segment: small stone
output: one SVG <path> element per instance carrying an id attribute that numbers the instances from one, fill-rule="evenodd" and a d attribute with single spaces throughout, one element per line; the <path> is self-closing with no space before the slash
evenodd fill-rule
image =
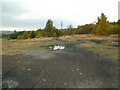
<path id="1" fill-rule="evenodd" d="M 20 63 L 20 61 L 17 62 Z"/>
<path id="2" fill-rule="evenodd" d="M 30 71 L 32 69 L 26 69 Z"/>
<path id="3" fill-rule="evenodd" d="M 64 85 L 67 85 L 67 83 L 64 83 Z"/>
<path id="4" fill-rule="evenodd" d="M 48 80 L 44 79 L 42 79 L 43 82 L 44 80 L 44 82 Z"/>
<path id="5" fill-rule="evenodd" d="M 73 69 L 72 71 L 74 71 Z"/>
<path id="6" fill-rule="evenodd" d="M 80 69 L 75 69 L 78 71 Z"/>
<path id="7" fill-rule="evenodd" d="M 64 46 L 56 45 L 58 46 L 54 46 L 53 49 L 54 50 L 61 50 L 65 49 L 65 46 Z"/>
<path id="8" fill-rule="evenodd" d="M 84 73 L 79 73 L 80 75 Z"/>

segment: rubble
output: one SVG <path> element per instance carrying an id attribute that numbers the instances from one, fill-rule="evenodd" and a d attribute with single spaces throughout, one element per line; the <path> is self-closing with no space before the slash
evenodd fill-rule
<path id="1" fill-rule="evenodd" d="M 59 46 L 55 46 L 54 45 L 53 50 L 61 50 L 65 49 L 65 46 L 63 46 L 57 45 Z"/>

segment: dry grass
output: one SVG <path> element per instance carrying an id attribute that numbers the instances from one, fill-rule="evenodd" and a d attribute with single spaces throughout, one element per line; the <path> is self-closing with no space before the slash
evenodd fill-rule
<path id="1" fill-rule="evenodd" d="M 2 40 L 2 54 L 11 54 L 9 55 L 13 54 L 11 55 L 24 52 L 25 50 L 37 48 L 41 46 L 42 45 L 47 45 L 51 44 L 50 40 L 53 38 L 43 38 L 45 39 L 41 38 L 39 39 L 34 39 L 20 40 Z"/>
<path id="2" fill-rule="evenodd" d="M 93 34 L 82 34 L 80 35 L 76 35 L 68 36 L 64 36 L 60 37 L 60 39 L 68 41 L 72 41 L 85 40 L 97 39 L 98 40 L 111 40 L 109 41 L 118 39 L 118 35 L 114 35 L 106 36 L 97 36 Z"/>
<path id="3" fill-rule="evenodd" d="M 80 44 L 76 46 L 78 47 L 82 47 L 86 48 L 91 51 L 97 53 L 101 55 L 105 55 L 104 56 L 112 58 L 118 60 L 118 48 L 120 47 L 114 47 L 113 45 L 115 40 L 116 42 L 118 39 L 118 35 L 103 36 L 98 36 L 91 34 L 87 34 L 89 35 L 86 34 L 84 35 L 80 35 L 66 36 L 60 37 L 60 39 L 67 41 L 74 42 L 72 41 L 76 41 L 80 43 Z M 106 42 L 102 44 L 98 44 L 94 42 L 90 41 L 92 40 L 97 40 L 95 41 L 99 40 L 97 41 L 101 40 L 105 40 Z M 83 41 L 81 44 L 80 41 Z"/>
<path id="4" fill-rule="evenodd" d="M 82 47 L 86 48 L 91 51 L 97 53 L 102 54 L 100 55 L 105 55 L 115 59 L 118 59 L 118 47 L 116 47 L 112 46 L 114 40 L 118 40 L 118 36 L 117 35 L 105 36 L 97 36 L 90 34 L 86 34 L 88 35 L 79 35 L 67 36 L 63 36 L 58 39 L 61 39 L 67 41 L 73 42 L 74 41 L 79 43 L 78 46 L 78 47 Z M 40 39 L 35 39 L 19 40 L 3 40 L 2 43 L 2 54 L 12 54 L 21 53 L 25 51 L 26 50 L 31 49 L 40 48 L 40 46 L 49 45 L 54 44 L 50 41 L 54 38 L 38 38 Z M 92 40 L 106 40 L 107 42 L 103 44 L 96 44 L 95 42 L 89 41 Z M 85 42 L 80 42 L 83 41 Z"/>

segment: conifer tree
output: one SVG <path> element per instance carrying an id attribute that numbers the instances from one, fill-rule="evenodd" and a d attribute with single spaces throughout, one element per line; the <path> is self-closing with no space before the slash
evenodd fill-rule
<path id="1" fill-rule="evenodd" d="M 104 14 L 103 12 L 99 18 L 98 16 L 98 21 L 96 25 L 96 34 L 103 35 L 108 35 L 109 33 L 109 28 L 110 24 L 109 26 L 109 21 L 107 21 L 107 18 Z"/>

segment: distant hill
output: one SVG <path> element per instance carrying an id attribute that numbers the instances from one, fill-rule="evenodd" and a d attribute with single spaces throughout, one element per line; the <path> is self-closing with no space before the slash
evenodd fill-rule
<path id="1" fill-rule="evenodd" d="M 0 34 L 10 34 L 14 32 L 15 31 L 0 31 Z"/>

